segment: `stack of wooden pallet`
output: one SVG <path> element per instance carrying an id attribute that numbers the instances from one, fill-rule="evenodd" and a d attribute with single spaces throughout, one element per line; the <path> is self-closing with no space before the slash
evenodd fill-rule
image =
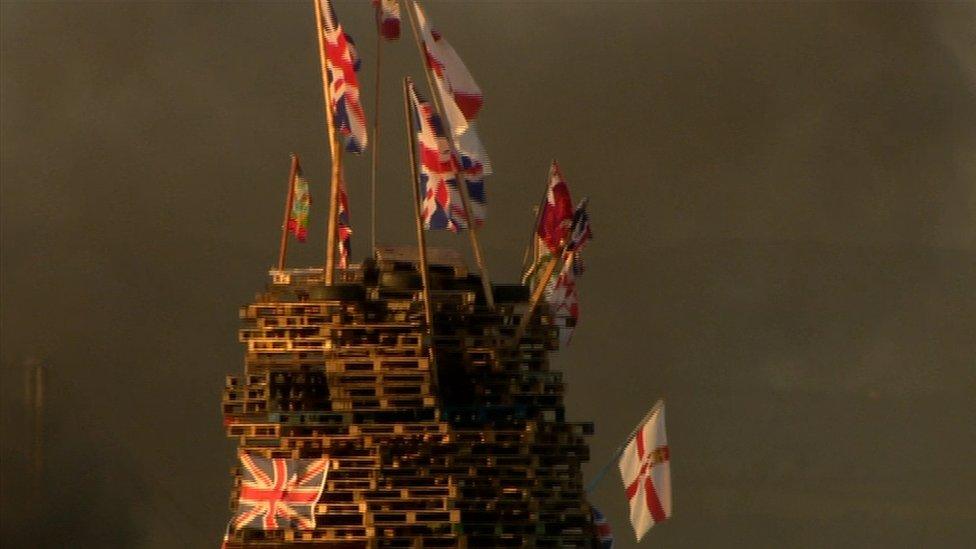
<path id="1" fill-rule="evenodd" d="M 551 371 L 548 354 L 559 342 L 543 307 L 519 342 L 513 340 L 520 316 L 527 310 L 528 291 L 522 286 L 496 286 L 494 311 L 487 309 L 480 281 L 455 260 L 431 265 L 433 337 L 424 320 L 423 294 L 416 262 L 380 256 L 342 275 L 343 284 L 325 287 L 313 270 L 275 271 L 267 290 L 242 309 L 240 339 L 247 347 L 244 376 L 228 376 L 222 404 L 228 434 L 238 439 L 241 451 L 263 457 L 308 458 L 329 457 L 331 468 L 316 513 L 315 530 L 240 530 L 232 533 L 227 547 L 590 547 L 593 530 L 582 487 L 581 463 L 589 458 L 584 437 L 592 433 L 592 424 L 565 422 L 561 373 Z M 237 499 L 241 475 L 236 469 L 232 508 Z"/>

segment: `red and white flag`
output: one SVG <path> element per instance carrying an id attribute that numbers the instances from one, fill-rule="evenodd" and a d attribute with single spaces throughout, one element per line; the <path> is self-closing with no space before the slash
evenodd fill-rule
<path id="1" fill-rule="evenodd" d="M 454 49 L 442 36 L 415 1 L 414 6 L 424 47 L 427 65 L 433 75 L 434 87 L 443 109 L 446 125 L 453 144 L 463 163 L 468 159 L 479 166 L 482 174 L 486 176 L 493 173 L 490 159 L 479 137 L 474 120 L 483 105 L 483 95 L 480 88 Z"/>
<path id="2" fill-rule="evenodd" d="M 379 32 L 382 37 L 387 40 L 397 40 L 400 36 L 400 30 L 401 14 L 398 0 L 372 0 L 376 13 L 377 23 Z"/>
<path id="3" fill-rule="evenodd" d="M 623 451 L 619 463 L 619 468 L 630 507 L 630 518 L 638 541 L 656 524 L 665 520 L 671 516 L 672 508 L 669 449 L 666 436 L 664 402 L 659 400 L 638 428 L 635 435 Z"/>
<path id="4" fill-rule="evenodd" d="M 427 64 L 432 71 L 443 98 L 448 99 L 445 103 L 445 113 L 452 128 L 456 133 L 462 133 L 466 127 L 466 122 L 475 119 L 483 104 L 483 95 L 480 88 L 455 50 L 441 35 L 426 16 L 416 1 L 414 5 L 425 50 Z"/>
<path id="5" fill-rule="evenodd" d="M 537 235 L 546 245 L 551 252 L 555 254 L 565 242 L 571 228 L 573 219 L 573 207 L 568 186 L 563 178 L 557 162 L 553 160 L 550 168 L 547 192 L 539 214 L 539 223 L 537 229 Z"/>
<path id="6" fill-rule="evenodd" d="M 579 320 L 579 304 L 576 286 L 576 275 L 572 253 L 564 263 L 561 271 L 557 277 L 550 279 L 545 290 L 546 301 L 549 303 L 552 322 L 559 330 L 559 341 L 561 347 L 566 347 L 572 339 L 572 335 Z"/>

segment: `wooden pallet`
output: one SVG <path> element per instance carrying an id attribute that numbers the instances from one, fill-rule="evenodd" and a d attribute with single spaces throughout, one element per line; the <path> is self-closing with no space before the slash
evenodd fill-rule
<path id="1" fill-rule="evenodd" d="M 502 301 L 494 312 L 484 308 L 479 281 L 453 260 L 434 265 L 432 275 L 441 289 L 430 292 L 437 330 L 432 339 L 426 335 L 420 289 L 408 286 L 418 280 L 415 261 L 401 250 L 386 250 L 373 262 L 350 271 L 349 281 L 375 280 L 352 299 L 314 300 L 322 271 L 273 272 L 270 287 L 257 301 L 241 308 L 240 340 L 246 348 L 244 375 L 227 377 L 221 404 L 228 436 L 236 438 L 241 451 L 265 457 L 306 458 L 329 456 L 331 467 L 323 495 L 316 507 L 315 530 L 234 531 L 227 547 L 590 547 L 594 535 L 579 468 L 589 457 L 585 439 L 593 433 L 592 424 L 566 422 L 563 407 L 565 388 L 562 373 L 550 370 L 549 353 L 559 342 L 546 314 L 537 314 L 519 343 L 514 340 L 515 328 L 527 308 L 524 301 Z M 234 470 L 235 490 L 239 490 L 240 470 Z"/>

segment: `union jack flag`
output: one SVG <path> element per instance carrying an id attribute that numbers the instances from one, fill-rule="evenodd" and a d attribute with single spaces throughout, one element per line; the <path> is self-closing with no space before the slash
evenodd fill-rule
<path id="1" fill-rule="evenodd" d="M 486 199 L 484 181 L 484 167 L 478 160 L 462 154 L 460 163 L 452 153 L 450 143 L 444 133 L 440 118 L 429 103 L 422 99 L 411 82 L 408 87 L 416 127 L 421 194 L 421 215 L 426 229 L 459 231 L 468 228 L 468 217 L 465 212 L 456 178 L 460 173 L 467 185 L 471 213 L 477 225 L 483 224 L 486 214 Z"/>
<path id="2" fill-rule="evenodd" d="M 592 519 L 600 549 L 613 549 L 614 545 L 614 538 L 609 524 L 604 515 L 595 506 L 591 506 Z"/>
<path id="3" fill-rule="evenodd" d="M 670 518 L 672 508 L 670 470 L 670 453 L 666 435 L 664 402 L 659 400 L 639 426 L 635 435 L 623 451 L 619 463 L 619 468 L 630 507 L 630 518 L 638 541 L 656 524 Z"/>
<path id="4" fill-rule="evenodd" d="M 546 245 L 552 253 L 557 253 L 569 234 L 572 225 L 573 213 L 572 201 L 568 187 L 563 178 L 557 162 L 553 160 L 550 168 L 548 189 L 539 214 L 539 223 L 537 229 L 538 236 Z"/>
<path id="5" fill-rule="evenodd" d="M 321 495 L 329 469 L 329 458 L 311 460 L 269 459 L 241 453 L 240 460 L 243 467 L 240 493 L 237 513 L 231 524 L 235 530 L 245 528 L 268 530 L 288 528 L 315 529 L 315 507 Z"/>
<path id="6" fill-rule="evenodd" d="M 569 239 L 565 249 L 568 251 L 580 251 L 592 236 L 590 222 L 588 213 L 586 209 L 588 202 L 588 198 L 584 198 L 577 206 L 573 216 L 572 224 L 569 233 Z"/>
<path id="7" fill-rule="evenodd" d="M 344 269 L 348 267 L 349 258 L 351 253 L 351 237 L 352 233 L 348 203 L 348 199 L 345 186 L 344 181 L 340 180 L 338 192 L 338 224 L 337 222 L 338 234 L 339 268 Z"/>
<path id="8" fill-rule="evenodd" d="M 330 87 L 331 105 L 335 126 L 346 142 L 346 150 L 355 153 L 364 152 L 368 142 L 366 119 L 360 100 L 360 90 L 357 77 L 360 61 L 351 37 L 343 31 L 329 0 L 319 0 L 322 10 L 324 34 L 323 39 L 326 51 L 327 79 Z"/>

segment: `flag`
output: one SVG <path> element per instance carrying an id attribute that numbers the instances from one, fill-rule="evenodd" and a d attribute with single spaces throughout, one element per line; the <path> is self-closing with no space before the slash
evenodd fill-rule
<path id="1" fill-rule="evenodd" d="M 670 472 L 670 458 L 665 429 L 665 411 L 663 401 L 659 400 L 645 419 L 639 426 L 635 435 L 624 449 L 619 462 L 619 468 L 630 507 L 630 517 L 638 542 L 652 526 L 669 518 L 672 510 Z"/>
<path id="2" fill-rule="evenodd" d="M 582 257 L 581 251 L 577 250 L 571 254 L 570 259 L 567 260 L 571 262 L 572 273 L 577 277 L 580 277 L 585 271 L 585 266 Z"/>
<path id="3" fill-rule="evenodd" d="M 360 61 L 351 37 L 343 31 L 329 0 L 320 0 L 322 10 L 324 34 L 323 38 L 326 55 L 326 69 L 330 92 L 333 121 L 336 129 L 343 137 L 348 151 L 356 153 L 363 152 L 368 142 L 365 114 L 360 102 L 360 90 L 357 77 Z"/>
<path id="4" fill-rule="evenodd" d="M 592 521 L 594 526 L 596 536 L 600 549 L 613 549 L 614 543 L 614 538 L 609 524 L 605 517 L 595 506 L 591 506 Z"/>
<path id="5" fill-rule="evenodd" d="M 387 40 L 397 40 L 400 36 L 400 30 L 401 14 L 398 0 L 372 0 L 375 9 L 378 28 L 380 35 Z"/>
<path id="6" fill-rule="evenodd" d="M 249 528 L 267 530 L 288 528 L 315 529 L 315 508 L 324 487 L 329 467 L 329 458 L 313 459 L 268 459 L 241 452 L 240 457 L 242 468 L 242 478 L 237 513 L 232 522 L 235 529 Z"/>
<path id="7" fill-rule="evenodd" d="M 549 182 L 545 200 L 543 201 L 539 215 L 539 223 L 537 227 L 537 235 L 546 245 L 552 253 L 557 253 L 569 234 L 573 217 L 573 209 L 569 189 L 563 178 L 557 162 L 553 160 L 549 173 Z"/>
<path id="8" fill-rule="evenodd" d="M 561 348 L 568 345 L 571 340 L 573 332 L 578 322 L 579 316 L 578 297 L 576 289 L 576 276 L 574 272 L 572 259 L 570 256 L 564 263 L 559 275 L 548 282 L 545 291 L 546 300 L 549 304 L 552 323 L 559 329 L 559 339 Z"/>
<path id="9" fill-rule="evenodd" d="M 455 132 L 462 131 L 466 122 L 475 119 L 483 104 L 483 93 L 465 65 L 453 48 L 432 25 L 416 1 L 414 4 L 425 52 L 427 64 L 434 76 L 438 88 L 442 89 L 447 99 L 445 107 L 446 114 Z"/>
<path id="10" fill-rule="evenodd" d="M 463 162 L 467 160 L 480 166 L 482 175 L 492 175 L 492 169 L 490 160 L 477 132 L 474 119 L 483 102 L 483 97 L 480 89 L 455 51 L 431 24 L 418 4 L 414 3 L 418 19 L 428 67 L 433 75 L 434 91 L 439 98 L 447 126 L 446 130 Z"/>
<path id="11" fill-rule="evenodd" d="M 575 209 L 569 234 L 569 239 L 566 246 L 566 251 L 580 251 L 592 236 L 589 217 L 586 209 L 588 202 L 588 198 L 583 198 Z"/>
<path id="12" fill-rule="evenodd" d="M 340 180 L 338 191 L 338 217 L 337 222 L 338 234 L 339 268 L 344 269 L 348 267 L 349 258 L 351 253 L 351 236 L 353 232 L 351 228 L 347 194 L 344 181 Z"/>
<path id="13" fill-rule="evenodd" d="M 309 182 L 302 175 L 300 166 L 298 166 L 293 184 L 294 187 L 291 206 L 287 224 L 287 230 L 293 234 L 301 242 L 305 242 L 307 236 L 308 222 L 311 198 L 309 191 Z"/>
<path id="14" fill-rule="evenodd" d="M 452 140 L 455 149 L 460 156 L 463 164 L 477 166 L 482 176 L 492 175 L 491 162 L 477 132 L 474 120 L 483 103 L 483 97 L 480 89 L 455 51 L 432 25 L 419 5 L 415 1 L 414 6 L 418 19 L 427 65 L 433 75 L 434 88 L 433 93 L 438 94 L 446 125 L 445 130 Z"/>
<path id="15" fill-rule="evenodd" d="M 456 178 L 459 172 L 466 183 L 470 200 L 469 204 L 476 224 L 484 223 L 486 211 L 486 199 L 484 183 L 484 169 L 477 160 L 462 155 L 460 163 L 452 153 L 450 144 L 444 133 L 440 118 L 429 103 L 422 99 L 411 82 L 408 92 L 412 106 L 417 136 L 421 199 L 421 215 L 427 230 L 463 230 L 469 226 Z"/>

